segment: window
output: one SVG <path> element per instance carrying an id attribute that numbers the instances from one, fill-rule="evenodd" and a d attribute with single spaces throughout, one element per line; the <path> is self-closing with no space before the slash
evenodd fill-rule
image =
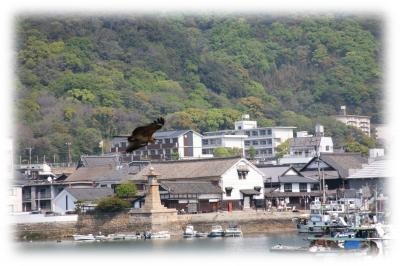
<path id="1" fill-rule="evenodd" d="M 330 149 L 329 145 L 326 146 L 326 151 L 329 151 Z"/>
<path id="2" fill-rule="evenodd" d="M 239 179 L 246 179 L 247 173 L 248 175 L 249 170 L 241 169 L 239 169 L 237 170 Z"/>
<path id="3" fill-rule="evenodd" d="M 302 192 L 307 192 L 307 183 L 299 183 L 299 191 Z"/>
<path id="4" fill-rule="evenodd" d="M 253 146 L 254 145 L 258 145 L 258 141 L 252 141 Z"/>
<path id="5" fill-rule="evenodd" d="M 210 143 L 211 145 L 215 145 L 215 139 L 210 139 Z"/>
<path id="6" fill-rule="evenodd" d="M 245 134 L 248 136 L 250 136 L 250 131 L 245 131 Z"/>
<path id="7" fill-rule="evenodd" d="M 233 189 L 232 187 L 225 187 L 226 196 L 230 197 L 231 195 L 231 193 Z"/>
<path id="8" fill-rule="evenodd" d="M 252 131 L 252 136 L 258 136 L 258 132 L 256 131 Z"/>
<path id="9" fill-rule="evenodd" d="M 155 150 L 151 150 L 150 153 L 151 155 L 155 155 L 156 153 L 156 151 Z"/>
<path id="10" fill-rule="evenodd" d="M 68 195 L 65 195 L 65 210 L 68 210 Z"/>
<path id="11" fill-rule="evenodd" d="M 126 142 L 121 142 L 121 147 L 125 148 L 126 146 Z"/>
<path id="12" fill-rule="evenodd" d="M 264 149 L 259 151 L 261 152 L 259 153 L 263 154 L 267 154 L 267 150 Z"/>
<path id="13" fill-rule="evenodd" d="M 311 188 L 312 191 L 318 191 L 319 189 L 319 184 L 313 184 Z"/>
<path id="14" fill-rule="evenodd" d="M 272 134 L 272 130 L 270 129 L 268 129 L 267 133 L 269 134 L 267 135 L 271 135 Z"/>
<path id="15" fill-rule="evenodd" d="M 166 138 L 168 139 L 164 139 L 164 143 L 167 144 L 171 143 L 170 142 L 170 139 Z"/>
<path id="16" fill-rule="evenodd" d="M 266 135 L 266 130 L 260 130 L 260 135 Z"/>
<path id="17" fill-rule="evenodd" d="M 177 138 L 173 138 L 172 142 L 174 143 L 178 143 L 178 139 Z"/>
<path id="18" fill-rule="evenodd" d="M 103 188 L 107 188 L 107 184 L 101 184 L 100 187 Z"/>
<path id="19" fill-rule="evenodd" d="M 268 139 L 267 142 L 268 144 L 272 144 L 272 139 Z"/>
<path id="20" fill-rule="evenodd" d="M 266 140 L 261 140 L 260 143 L 260 145 L 266 145 Z"/>
<path id="21" fill-rule="evenodd" d="M 290 183 L 285 183 L 284 186 L 284 192 L 292 192 L 292 184 Z"/>
<path id="22" fill-rule="evenodd" d="M 245 141 L 245 146 L 249 146 L 250 145 L 250 141 Z"/>
<path id="23" fill-rule="evenodd" d="M 202 140 L 203 145 L 208 145 L 208 140 Z"/>

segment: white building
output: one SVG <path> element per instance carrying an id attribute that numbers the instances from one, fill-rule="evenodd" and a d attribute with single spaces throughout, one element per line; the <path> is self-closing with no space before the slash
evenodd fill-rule
<path id="1" fill-rule="evenodd" d="M 80 201 L 83 208 L 84 209 L 80 211 L 84 211 L 95 208 L 97 205 L 96 201 L 102 198 L 109 197 L 114 195 L 113 189 L 109 188 L 78 188 L 72 187 L 74 188 L 67 187 L 56 196 L 53 202 L 53 210 L 58 213 L 64 214 L 69 211 L 75 211 L 77 206 L 77 201 Z"/>
<path id="2" fill-rule="evenodd" d="M 229 210 L 247 208 L 254 206 L 255 202 L 264 200 L 264 192 L 263 173 L 249 161 L 243 158 L 237 157 L 226 157 L 224 158 L 214 158 L 190 160 L 170 161 L 154 162 L 150 165 L 146 167 L 129 179 L 137 184 L 141 184 L 145 179 L 145 175 L 151 166 L 159 174 L 158 178 L 159 182 L 170 181 L 182 182 L 205 181 L 209 182 L 220 187 L 223 192 L 222 201 L 214 202 L 217 209 Z M 200 199 L 193 199 L 191 202 L 201 204 Z M 186 192 L 192 194 L 196 193 L 196 187 L 193 185 L 192 192 Z"/>
<path id="3" fill-rule="evenodd" d="M 316 131 L 315 136 L 307 134 L 305 131 L 297 132 L 296 138 L 290 139 L 289 142 L 289 151 L 290 157 L 305 157 L 309 158 L 321 153 L 333 153 L 333 141 L 331 137 L 325 137 L 323 127 L 322 125 L 316 124 Z"/>
<path id="4" fill-rule="evenodd" d="M 246 135 L 238 135 L 230 134 L 229 131 L 219 131 L 214 133 L 213 135 L 211 131 L 210 134 L 203 136 L 202 143 L 202 151 L 203 155 L 212 155 L 214 151 L 215 148 L 219 147 L 238 148 L 242 150 L 242 154 L 244 157 L 244 140 L 248 138 L 248 136 Z"/>
<path id="5" fill-rule="evenodd" d="M 249 151 L 250 147 L 254 147 L 256 151 L 255 159 L 260 160 L 264 160 L 275 157 L 276 151 L 276 147 L 288 139 L 293 138 L 293 130 L 296 127 L 257 127 L 257 121 L 250 121 L 248 115 L 243 115 L 241 120 L 235 122 L 235 130 L 228 130 L 209 132 L 204 132 L 204 137 L 219 136 L 236 135 L 244 141 L 244 146 L 245 156 L 250 158 Z M 221 140 L 221 147 L 223 145 Z M 244 138 L 245 135 L 248 138 Z M 217 147 L 216 143 L 214 147 Z"/>
<path id="6" fill-rule="evenodd" d="M 354 115 L 347 115 L 344 111 L 344 115 L 337 115 L 333 116 L 335 119 L 347 125 L 353 126 L 360 129 L 363 132 L 367 135 L 370 136 L 370 117 L 368 116 Z"/>

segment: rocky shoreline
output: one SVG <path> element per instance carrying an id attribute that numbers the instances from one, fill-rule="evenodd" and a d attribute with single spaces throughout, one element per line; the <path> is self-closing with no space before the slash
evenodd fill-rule
<path id="1" fill-rule="evenodd" d="M 299 212 L 295 213 L 289 212 L 274 212 L 256 211 L 253 210 L 249 211 L 243 211 L 208 213 L 201 214 L 179 215 L 177 223 L 164 224 L 160 224 L 159 230 L 168 230 L 173 237 L 179 237 L 187 224 L 192 224 L 197 231 L 209 232 L 213 224 L 219 224 L 225 228 L 231 223 L 237 224 L 241 229 L 244 234 L 267 233 L 292 232 L 296 230 L 295 224 L 291 220 L 296 217 L 308 217 L 308 212 Z M 18 241 L 33 240 L 52 240 L 71 239 L 73 234 L 97 234 L 101 232 L 105 234 L 127 232 L 140 232 L 147 231 L 149 227 L 144 224 L 139 224 L 129 223 L 129 214 L 125 212 L 113 214 L 90 214 L 80 215 L 77 222 L 57 222 L 47 223 L 17 224 L 13 226 L 14 239 Z"/>

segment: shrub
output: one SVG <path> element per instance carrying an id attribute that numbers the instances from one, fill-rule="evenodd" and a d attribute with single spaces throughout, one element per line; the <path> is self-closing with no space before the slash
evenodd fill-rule
<path id="1" fill-rule="evenodd" d="M 108 198 L 103 198 L 98 201 L 96 208 L 96 210 L 103 212 L 113 212 L 120 211 L 122 210 L 130 207 L 130 203 L 117 197 L 106 197 Z"/>

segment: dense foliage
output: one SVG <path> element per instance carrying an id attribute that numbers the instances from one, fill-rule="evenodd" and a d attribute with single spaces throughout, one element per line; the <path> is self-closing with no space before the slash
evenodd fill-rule
<path id="1" fill-rule="evenodd" d="M 115 212 L 123 210 L 131 207 L 130 203 L 124 200 L 117 197 L 108 197 L 98 200 L 97 205 L 95 209 L 98 211 L 103 212 Z"/>
<path id="2" fill-rule="evenodd" d="M 346 105 L 349 113 L 372 116 L 372 123 L 382 123 L 382 82 L 380 20 L 372 17 L 301 16 L 297 17 L 243 16 L 175 16 L 99 17 L 21 17 L 17 22 L 17 40 L 16 44 L 17 74 L 15 107 L 17 140 L 16 154 L 27 158 L 27 147 L 33 147 L 31 155 L 65 161 L 67 157 L 67 142 L 71 142 L 73 160 L 77 160 L 80 154 L 94 154 L 102 152 L 98 142 L 104 139 L 106 149 L 108 141 L 113 134 L 128 134 L 137 124 L 147 122 L 161 115 L 166 117 L 166 129 L 191 128 L 200 132 L 230 128 L 242 113 L 249 113 L 261 126 L 284 125 L 312 131 L 316 121 L 332 122 L 328 116 L 339 112 L 340 105 Z M 357 132 L 342 125 L 323 123 L 329 133 L 333 134 L 336 146 L 343 146 L 353 141 L 364 146 Z"/>
<path id="3" fill-rule="evenodd" d="M 137 193 L 137 189 L 135 184 L 131 182 L 126 182 L 128 183 L 124 183 L 117 185 L 115 192 L 116 192 L 117 197 L 122 198 L 134 197 Z"/>

